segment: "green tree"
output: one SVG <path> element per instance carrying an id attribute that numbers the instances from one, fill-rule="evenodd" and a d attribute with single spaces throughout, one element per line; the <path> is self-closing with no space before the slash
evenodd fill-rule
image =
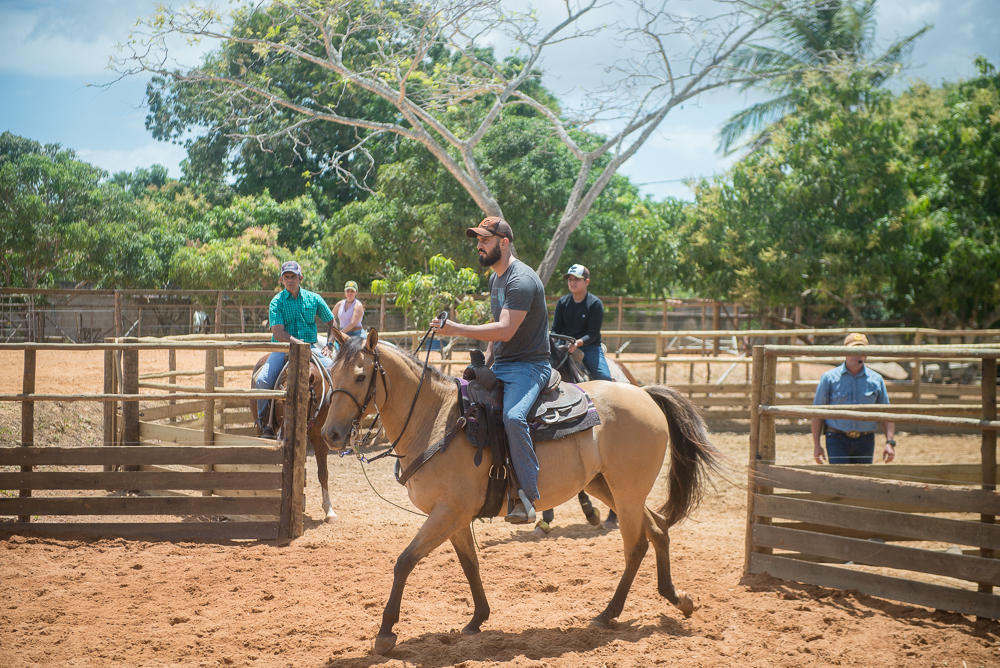
<path id="1" fill-rule="evenodd" d="M 544 119 L 574 159 L 575 177 L 537 271 L 545 283 L 553 276 L 571 235 L 579 228 L 620 168 L 642 145 L 674 108 L 706 91 L 786 73 L 774 64 L 735 64 L 731 57 L 780 16 L 826 0 L 745 0 L 723 3 L 715 16 L 699 16 L 639 0 L 621 15 L 619 36 L 640 54 L 636 59 L 603 63 L 615 71 L 614 84 L 591 92 L 596 102 L 581 114 L 562 114 L 536 86 L 542 54 L 556 43 L 598 32 L 580 24 L 598 2 L 565 3 L 565 14 L 553 25 L 543 25 L 540 12 L 507 12 L 498 0 L 439 0 L 423 3 L 405 1 L 372 3 L 361 0 L 278 0 L 262 5 L 241 6 L 228 17 L 196 4 L 175 12 L 164 7 L 138 25 L 116 65 L 122 74 L 153 74 L 172 87 L 188 87 L 193 104 L 222 110 L 225 126 L 239 126 L 227 136 L 254 139 L 263 147 L 276 138 L 287 138 L 306 150 L 299 131 L 330 122 L 356 133 L 351 147 L 332 154 L 328 165 L 352 184 L 357 173 L 340 165 L 362 157 L 368 145 L 393 136 L 420 144 L 472 198 L 479 210 L 490 215 L 506 214 L 487 179 L 478 148 L 491 127 L 505 114 L 528 107 Z M 217 40 L 220 48 L 199 67 L 175 71 L 163 64 L 172 61 L 164 49 L 176 38 Z M 517 57 L 500 61 L 478 43 L 480 36 L 504 33 L 517 47 Z M 573 130 L 610 119 L 621 123 L 603 142 L 581 142 Z M 170 134 L 184 123 L 167 119 L 161 124 Z M 217 56 L 221 53 L 247 52 L 256 58 Z M 216 163 L 227 147 L 222 142 L 215 149 Z M 288 76 L 273 77 L 280 65 Z"/>
<path id="2" fill-rule="evenodd" d="M 462 266 L 477 268 L 477 257 L 463 229 L 477 224 L 483 214 L 469 195 L 430 154 L 412 145 L 402 146 L 397 161 L 380 167 L 376 192 L 365 201 L 352 203 L 330 218 L 330 233 L 324 245 L 330 259 L 328 285 L 337 285 L 350 278 L 362 280 L 377 276 L 393 265 L 405 272 L 427 272 L 429 259 L 440 253 Z M 515 230 L 515 248 L 519 258 L 532 266 L 540 262 L 572 191 L 576 171 L 571 153 L 549 132 L 545 120 L 528 116 L 508 116 L 494 124 L 477 149 L 485 180 L 505 204 L 505 214 Z M 576 235 L 568 243 L 565 254 L 594 270 L 594 288 L 603 290 L 602 294 L 624 294 L 631 286 L 626 260 L 628 245 L 624 225 L 639 194 L 625 177 L 617 176 L 600 197 Z M 557 274 L 549 281 L 548 289 L 562 290 L 561 279 Z M 601 138 L 580 136 L 580 141 L 598 142 Z"/>
<path id="3" fill-rule="evenodd" d="M 908 157 L 902 122 L 892 113 L 892 94 L 872 87 L 864 73 L 856 72 L 829 85 L 818 78 L 806 78 L 807 87 L 794 90 L 793 99 L 796 111 L 771 128 L 771 143 L 737 163 L 728 175 L 697 185 L 697 208 L 681 234 L 683 260 L 700 280 L 703 296 L 734 299 L 764 310 L 801 304 L 805 298 L 846 308 L 855 324 L 864 325 L 863 305 L 868 302 L 889 303 L 894 292 L 894 267 L 913 260 L 915 253 L 907 169 Z"/>
<path id="4" fill-rule="evenodd" d="M 479 287 L 479 275 L 470 268 L 456 268 L 455 262 L 439 254 L 429 259 L 429 272 L 406 275 L 397 268 L 391 268 L 388 278 L 373 280 L 372 291 L 376 294 L 396 294 L 395 304 L 411 312 L 415 328 L 419 329 L 428 326 L 431 320 L 442 311 L 453 312 L 458 321 L 469 324 L 477 324 L 490 321 L 489 301 L 485 299 L 476 300 L 472 295 Z"/>
<path id="5" fill-rule="evenodd" d="M 177 251 L 170 260 L 169 276 L 172 282 L 184 289 L 237 290 L 271 290 L 276 288 L 281 264 L 287 260 L 296 259 L 302 266 L 304 274 L 310 282 L 323 274 L 324 260 L 317 252 L 309 250 L 302 250 L 295 253 L 277 244 L 278 230 L 271 228 L 252 227 L 243 231 L 242 235 L 236 238 L 219 239 L 198 245 L 190 243 Z"/>
<path id="6" fill-rule="evenodd" d="M 826 71 L 830 77 L 836 72 L 865 71 L 870 86 L 877 87 L 903 69 L 912 51 L 915 41 L 933 26 L 925 26 L 911 35 L 896 40 L 880 53 L 876 52 L 876 0 L 833 0 L 806 6 L 801 11 L 780 13 L 770 27 L 771 43 L 745 45 L 734 55 L 735 67 L 784 71 L 779 76 L 749 81 L 742 85 L 741 90 L 761 89 L 775 97 L 750 106 L 728 118 L 720 131 L 720 150 L 727 153 L 735 149 L 741 139 L 749 133 L 754 133 L 759 143 L 761 130 L 796 109 L 796 89 L 802 86 L 804 76 L 813 71 Z"/>
<path id="7" fill-rule="evenodd" d="M 48 284 L 68 270 L 74 247 L 68 242 L 75 228 L 98 225 L 102 199 L 99 184 L 105 173 L 98 168 L 76 159 L 75 153 L 56 144 L 45 145 L 5 132 L 0 137 L 0 248 L 3 254 L 1 266 L 5 284 L 33 288 Z"/>
<path id="8" fill-rule="evenodd" d="M 903 95 L 898 106 L 911 138 L 914 164 L 910 179 L 918 198 L 913 207 L 920 217 L 915 261 L 897 266 L 899 308 L 911 308 L 930 326 L 990 327 L 1000 320 L 1000 74 L 984 57 L 977 60 L 978 77 L 934 89 L 921 83 Z"/>

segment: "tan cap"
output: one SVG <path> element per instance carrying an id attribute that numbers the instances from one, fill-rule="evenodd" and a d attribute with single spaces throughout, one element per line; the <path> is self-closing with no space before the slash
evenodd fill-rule
<path id="1" fill-rule="evenodd" d="M 512 242 L 513 240 L 513 233 L 511 228 L 508 223 L 501 218 L 496 216 L 491 216 L 482 220 L 478 226 L 466 230 L 467 237 L 480 237 L 499 236 L 507 239 Z"/>
<path id="2" fill-rule="evenodd" d="M 868 346 L 868 341 L 866 335 L 859 333 L 852 333 L 847 335 L 844 342 L 844 346 Z"/>

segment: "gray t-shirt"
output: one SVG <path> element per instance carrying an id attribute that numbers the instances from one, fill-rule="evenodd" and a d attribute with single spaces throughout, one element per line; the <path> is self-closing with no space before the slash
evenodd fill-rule
<path id="1" fill-rule="evenodd" d="M 519 260 L 514 259 L 502 276 L 491 275 L 489 283 L 491 299 L 491 310 L 494 321 L 499 321 L 501 312 L 505 308 L 512 311 L 526 311 L 526 316 L 510 340 L 506 342 L 493 342 L 494 362 L 546 362 L 549 357 L 548 330 L 548 318 L 543 286 L 535 271 Z"/>

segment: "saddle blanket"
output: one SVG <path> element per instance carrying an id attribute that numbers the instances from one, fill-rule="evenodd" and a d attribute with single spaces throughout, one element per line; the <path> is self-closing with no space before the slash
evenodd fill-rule
<path id="1" fill-rule="evenodd" d="M 593 427 L 601 424 L 600 418 L 592 399 L 578 385 L 566 383 L 572 385 L 584 395 L 587 403 L 586 412 L 581 415 L 573 417 L 567 420 L 561 420 L 556 417 L 546 415 L 528 420 L 532 440 L 535 445 L 541 442 L 558 439 Z M 469 387 L 470 381 L 462 378 L 455 378 L 458 387 L 460 406 L 460 412 L 464 415 L 469 414 L 469 410 L 472 400 L 469 395 Z M 466 435 L 470 443 L 476 444 L 479 425 L 475 411 L 469 416 L 465 427 Z"/>

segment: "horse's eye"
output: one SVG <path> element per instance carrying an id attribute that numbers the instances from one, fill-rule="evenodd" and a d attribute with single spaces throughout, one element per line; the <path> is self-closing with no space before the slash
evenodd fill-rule
<path id="1" fill-rule="evenodd" d="M 361 383 L 365 381 L 366 376 L 364 374 L 360 374 L 356 376 L 356 382 Z"/>

